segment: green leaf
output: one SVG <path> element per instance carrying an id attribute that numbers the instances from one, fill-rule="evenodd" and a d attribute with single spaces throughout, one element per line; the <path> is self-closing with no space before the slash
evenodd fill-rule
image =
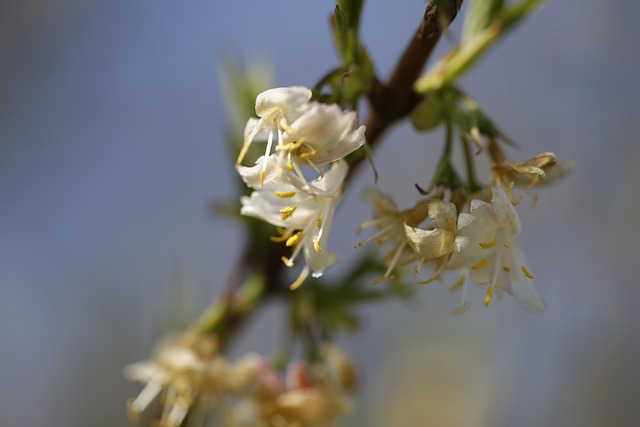
<path id="1" fill-rule="evenodd" d="M 504 6 L 504 0 L 468 0 L 465 18 L 464 20 L 461 41 L 463 44 L 471 39 L 491 25 Z"/>
<path id="2" fill-rule="evenodd" d="M 493 44 L 542 4 L 543 0 L 526 0 L 516 5 L 504 8 L 491 25 L 481 31 L 452 51 L 436 64 L 431 69 L 425 76 L 417 80 L 414 87 L 417 92 L 424 93 L 437 90 L 446 85 L 451 84 L 471 68 Z"/>

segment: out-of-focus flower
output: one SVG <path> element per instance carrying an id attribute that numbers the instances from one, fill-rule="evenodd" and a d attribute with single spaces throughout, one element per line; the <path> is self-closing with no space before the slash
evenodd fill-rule
<path id="1" fill-rule="evenodd" d="M 353 389 L 353 370 L 347 357 L 334 347 L 322 349 L 320 353 L 322 361 L 309 365 L 298 362 L 289 363 L 286 382 L 270 363 L 257 354 L 247 354 L 234 363 L 228 362 L 218 351 L 215 337 L 193 331 L 164 341 L 155 353 L 154 359 L 128 366 L 124 371 L 130 379 L 147 383 L 140 395 L 129 403 L 129 411 L 132 421 L 137 422 L 138 418 L 160 396 L 160 410 L 155 420 L 161 427 L 179 427 L 189 414 L 217 420 L 219 425 L 226 427 L 273 427 L 288 426 L 311 427 L 333 427 L 339 417 L 348 413 L 353 408 L 349 394 Z"/>
<path id="2" fill-rule="evenodd" d="M 160 420 L 162 426 L 179 426 L 193 407 L 197 405 L 210 405 L 215 396 L 228 390 L 234 382 L 232 373 L 225 359 L 217 354 L 217 342 L 215 337 L 194 332 L 189 332 L 181 336 L 168 338 L 158 347 L 152 360 L 140 362 L 126 367 L 125 374 L 129 379 L 145 383 L 145 387 L 139 395 L 128 404 L 129 414 L 132 421 L 137 422 L 138 418 L 161 393 L 163 402 Z"/>
<path id="3" fill-rule="evenodd" d="M 291 286 L 292 290 L 301 285 L 310 273 L 315 277 L 320 277 L 325 270 L 340 260 L 339 254 L 327 251 L 326 247 L 335 209 L 342 193 L 342 184 L 348 169 L 346 162 L 340 161 L 334 163 L 324 175 L 311 183 L 318 192 L 310 193 L 301 190 L 291 182 L 288 175 L 283 173 L 274 173 L 274 177 L 267 182 L 264 187 L 257 187 L 255 175 L 249 172 L 247 168 L 237 167 L 247 184 L 256 189 L 250 196 L 242 198 L 241 214 L 255 217 L 280 228 L 280 237 L 272 238 L 294 248 L 291 256 L 282 260 L 289 267 L 293 266 L 294 261 L 302 251 L 306 264 L 299 276 Z M 278 162 L 278 159 L 272 158 L 270 162 Z"/>

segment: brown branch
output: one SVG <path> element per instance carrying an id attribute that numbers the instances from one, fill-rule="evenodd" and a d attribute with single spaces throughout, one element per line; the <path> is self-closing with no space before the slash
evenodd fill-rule
<path id="1" fill-rule="evenodd" d="M 373 111 L 367 123 L 372 128 L 372 132 L 366 136 L 369 144 L 375 143 L 386 128 L 394 122 L 407 116 L 417 104 L 420 98 L 418 94 L 413 90 L 413 85 L 419 76 L 445 29 L 455 18 L 462 4 L 462 0 L 430 0 L 419 27 L 405 50 L 386 85 L 376 82 L 369 95 L 369 101 Z"/>

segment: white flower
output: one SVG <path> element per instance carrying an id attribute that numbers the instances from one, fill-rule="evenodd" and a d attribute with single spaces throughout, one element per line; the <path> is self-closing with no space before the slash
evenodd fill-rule
<path id="1" fill-rule="evenodd" d="M 357 119 L 357 113 L 353 111 L 349 112 L 343 112 L 339 106 L 334 104 L 330 105 L 317 103 L 312 103 L 309 109 L 295 121 L 283 135 L 283 143 L 275 149 L 285 152 L 288 164 L 316 167 L 320 165 L 326 164 L 343 158 L 360 147 L 365 143 L 364 125 L 356 129 Z"/>
<path id="2" fill-rule="evenodd" d="M 258 176 L 262 187 L 265 184 L 269 159 L 273 149 L 278 152 L 283 163 L 276 163 L 275 166 L 281 167 L 285 164 L 288 171 L 294 171 L 302 182 L 307 183 L 300 166 L 312 167 L 322 174 L 320 166 L 341 159 L 361 146 L 365 143 L 364 125 L 356 129 L 357 113 L 342 111 L 339 106 L 310 102 L 312 91 L 304 87 L 287 87 L 267 90 L 259 95 L 256 100 L 256 112 L 260 119 L 249 119 L 245 128 L 245 141 L 236 163 L 241 164 L 253 140 L 266 139 L 267 143 Z"/>
<path id="3" fill-rule="evenodd" d="M 495 292 L 505 291 L 513 295 L 516 301 L 524 310 L 534 313 L 543 313 L 546 309 L 546 304 L 535 288 L 532 275 L 523 254 L 515 242 L 515 237 L 520 231 L 521 226 L 519 217 L 507 192 L 502 187 L 492 187 L 492 204 L 476 199 L 471 201 L 470 212 L 476 219 L 461 230 L 460 234 L 468 238 L 469 242 L 458 257 L 454 257 L 446 268 L 450 269 L 465 268 L 477 284 L 488 285 L 485 301 L 485 305 L 489 304 Z M 458 283 L 461 287 L 464 283 Z"/>
<path id="4" fill-rule="evenodd" d="M 139 395 L 128 404 L 130 418 L 135 422 L 158 397 L 162 393 L 162 404 L 161 425 L 178 427 L 195 405 L 206 406 L 211 399 L 216 400 L 217 395 L 228 390 L 233 382 L 233 377 L 226 360 L 217 353 L 217 340 L 213 337 L 189 332 L 183 335 L 166 339 L 157 349 L 153 359 L 130 365 L 125 368 L 125 375 L 130 379 L 147 384 Z"/>
<path id="5" fill-rule="evenodd" d="M 302 191 L 293 184 L 286 173 L 269 172 L 273 176 L 262 188 L 258 187 L 250 196 L 241 198 L 242 205 L 241 214 L 255 217 L 281 228 L 281 236 L 275 241 L 284 241 L 286 245 L 294 247 L 291 257 L 282 259 L 289 268 L 302 251 L 306 264 L 297 280 L 291 285 L 291 289 L 298 288 L 312 271 L 312 277 L 321 277 L 325 269 L 340 261 L 339 254 L 326 251 L 326 245 L 335 209 L 342 193 L 342 184 L 348 169 L 348 164 L 342 160 L 333 164 L 331 168 L 321 177 L 312 182 L 314 188 L 318 189 L 319 194 Z M 239 168 L 238 168 L 246 183 L 255 188 L 259 184 L 256 180 L 255 174 L 246 169 Z M 277 159 L 272 158 L 267 162 L 276 162 Z"/>
<path id="6" fill-rule="evenodd" d="M 419 261 L 414 269 L 414 277 L 418 279 L 421 266 L 426 262 L 434 261 L 439 265 L 434 276 L 418 283 L 426 284 L 434 280 L 445 266 L 450 254 L 454 251 L 460 252 L 468 243 L 468 238 L 458 235 L 458 230 L 474 220 L 470 214 L 462 213 L 457 217 L 455 205 L 436 198 L 419 201 L 414 207 L 400 212 L 395 203 L 391 198 L 374 190 L 369 194 L 376 212 L 376 219 L 367 221 L 360 226 L 359 230 L 375 224 L 380 230 L 358 244 L 356 248 L 367 242 L 375 239 L 379 244 L 389 241 L 393 241 L 393 248 L 387 257 L 390 261 L 384 276 L 377 281 L 392 279 L 391 272 L 399 262 L 403 254 L 408 255 L 408 260 L 400 263 L 404 264 Z M 424 221 L 429 220 L 431 228 L 427 229 L 419 228 Z"/>

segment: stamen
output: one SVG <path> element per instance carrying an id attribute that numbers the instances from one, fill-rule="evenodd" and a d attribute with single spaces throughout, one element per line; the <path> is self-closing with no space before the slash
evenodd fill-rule
<path id="1" fill-rule="evenodd" d="M 505 266 L 502 267 L 502 270 L 505 272 L 510 272 L 511 270 L 511 268 L 505 265 Z"/>
<path id="2" fill-rule="evenodd" d="M 178 426 L 182 424 L 187 415 L 189 411 L 189 407 L 191 406 L 191 402 L 182 399 L 178 399 L 175 404 L 172 408 L 167 417 L 166 421 L 166 425 L 173 426 L 173 425 Z"/>
<path id="3" fill-rule="evenodd" d="M 484 249 L 488 249 L 496 245 L 496 240 L 495 238 L 490 242 L 484 243 L 480 242 L 479 245 L 480 247 Z"/>
<path id="4" fill-rule="evenodd" d="M 419 284 L 428 284 L 432 282 L 437 280 L 441 280 L 441 276 L 440 274 L 436 274 L 436 275 L 424 281 L 418 281 Z"/>
<path id="5" fill-rule="evenodd" d="M 316 252 L 320 253 L 322 250 L 319 243 L 319 236 L 315 236 L 312 240 L 313 240 L 313 245 Z"/>
<path id="6" fill-rule="evenodd" d="M 289 289 L 293 291 L 294 290 L 295 290 L 305 281 L 309 274 L 309 269 L 306 265 L 301 272 L 298 278 L 290 285 Z"/>
<path id="7" fill-rule="evenodd" d="M 471 267 L 472 270 L 478 270 L 482 268 L 487 265 L 490 261 L 488 257 L 483 257 L 479 262 L 472 266 Z"/>
<path id="8" fill-rule="evenodd" d="M 265 117 L 261 118 L 256 124 L 256 125 L 250 134 L 246 136 L 244 143 L 238 156 L 235 164 L 241 164 L 253 140 L 258 133 L 262 128 L 265 122 L 270 119 L 273 113 L 268 113 Z"/>
<path id="9" fill-rule="evenodd" d="M 512 204 L 515 208 L 516 207 L 519 205 L 523 198 L 522 194 L 521 194 L 514 200 L 512 200 Z"/>
<path id="10" fill-rule="evenodd" d="M 453 310 L 452 310 L 451 314 L 456 316 L 462 314 L 468 310 L 470 306 L 469 302 L 465 302 Z"/>
<path id="11" fill-rule="evenodd" d="M 281 144 L 276 147 L 276 151 L 294 151 L 302 146 L 305 142 L 304 138 L 300 138 L 299 140 L 291 142 L 285 144 Z"/>
<path id="12" fill-rule="evenodd" d="M 419 277 L 419 273 L 421 268 L 425 261 L 425 258 L 420 258 L 417 264 L 414 268 L 413 272 L 414 278 L 415 279 L 417 280 Z"/>
<path id="13" fill-rule="evenodd" d="M 372 287 L 373 286 L 384 281 L 390 281 L 394 279 L 394 276 L 389 276 L 385 275 L 385 276 L 378 278 L 371 282 Z"/>
<path id="14" fill-rule="evenodd" d="M 535 175 L 532 180 L 526 187 L 529 190 L 533 188 L 538 183 L 540 179 L 540 175 Z"/>
<path id="15" fill-rule="evenodd" d="M 162 387 L 150 381 L 143 389 L 140 393 L 134 400 L 130 400 L 127 405 L 128 413 L 129 416 L 132 421 L 137 424 L 140 415 L 155 399 L 162 390 Z"/>
<path id="16" fill-rule="evenodd" d="M 278 243 L 286 241 L 291 235 L 291 231 L 287 231 L 286 229 L 278 228 L 277 227 L 277 232 L 280 233 L 280 236 L 270 236 L 270 240 Z"/>
<path id="17" fill-rule="evenodd" d="M 493 287 L 489 287 L 487 290 L 484 302 L 485 307 L 488 307 L 490 302 L 491 302 L 493 295 Z"/>
<path id="18" fill-rule="evenodd" d="M 534 279 L 534 276 L 528 271 L 527 267 L 523 265 L 522 268 L 521 266 L 522 271 L 526 277 L 530 279 Z"/>
<path id="19" fill-rule="evenodd" d="M 279 211 L 282 215 L 282 220 L 286 220 L 288 218 L 292 216 L 296 209 L 296 206 L 291 206 L 282 209 Z"/>
<path id="20" fill-rule="evenodd" d="M 264 183 L 266 171 L 267 170 L 263 169 L 260 172 L 260 181 L 261 187 L 264 187 Z M 266 167 L 266 162 L 264 162 L 264 163 Z"/>
<path id="21" fill-rule="evenodd" d="M 295 132 L 295 130 L 289 126 L 284 116 L 280 119 L 279 126 L 280 128 L 285 130 L 286 131 L 290 134 L 294 134 Z"/>
<path id="22" fill-rule="evenodd" d="M 284 264 L 288 267 L 290 268 L 294 265 L 292 261 L 286 257 L 282 256 L 281 259 Z"/>
<path id="23" fill-rule="evenodd" d="M 308 157 L 315 156 L 317 153 L 317 151 L 313 149 L 310 150 L 310 151 L 300 154 L 299 157 L 301 159 L 307 159 Z"/>
<path id="24" fill-rule="evenodd" d="M 360 225 L 356 231 L 356 234 L 358 234 L 364 229 L 371 226 L 379 224 L 387 219 L 383 218 L 379 218 L 377 219 L 373 219 L 365 221 Z"/>
<path id="25" fill-rule="evenodd" d="M 503 246 L 508 249 L 511 248 L 512 244 L 510 243 L 504 243 Z"/>
<path id="26" fill-rule="evenodd" d="M 376 239 L 382 236 L 392 229 L 394 227 L 394 223 L 382 228 L 382 229 L 375 233 L 371 236 L 363 240 L 354 246 L 356 249 L 360 247 L 364 244 L 368 242 Z"/>
<path id="27" fill-rule="evenodd" d="M 299 231 L 287 239 L 285 245 L 288 247 L 292 246 L 298 243 L 301 239 L 303 235 L 303 231 Z"/>
<path id="28" fill-rule="evenodd" d="M 284 198 L 289 198 L 293 197 L 298 193 L 295 191 L 284 192 L 280 191 L 274 191 L 274 193 L 277 197 Z"/>
<path id="29" fill-rule="evenodd" d="M 317 227 L 320 228 L 321 228 L 323 223 L 323 219 L 321 216 L 319 219 L 318 217 L 317 223 Z"/>
<path id="30" fill-rule="evenodd" d="M 400 266 L 404 267 L 411 264 L 417 260 L 418 260 L 419 257 L 418 256 L 414 256 L 405 260 L 400 263 Z"/>
<path id="31" fill-rule="evenodd" d="M 405 248 L 406 244 L 407 243 L 401 242 L 398 246 L 388 267 L 385 273 L 385 277 L 389 277 L 391 272 L 394 268 L 401 255 Z"/>
<path id="32" fill-rule="evenodd" d="M 454 284 L 449 287 L 449 292 L 454 293 L 458 291 L 459 289 L 465 285 L 467 279 L 466 274 L 462 274 L 458 279 L 457 281 L 453 283 Z"/>

